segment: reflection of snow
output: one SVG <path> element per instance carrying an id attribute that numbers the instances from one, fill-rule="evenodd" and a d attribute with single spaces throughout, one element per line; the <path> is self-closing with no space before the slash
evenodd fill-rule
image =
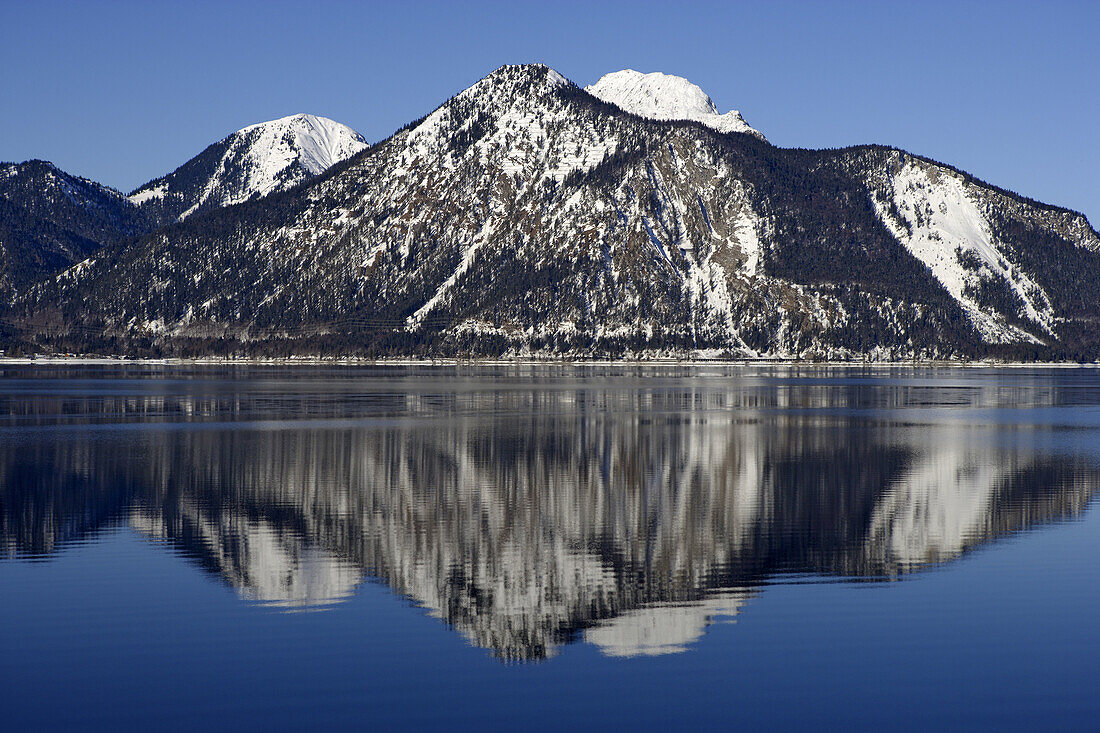
<path id="1" fill-rule="evenodd" d="M 936 447 L 918 455 L 902 476 L 891 485 L 877 504 L 866 544 L 866 553 L 875 561 L 886 566 L 904 566 L 949 560 L 959 555 L 968 547 L 991 535 L 990 520 L 995 513 L 998 492 L 1004 489 L 1009 478 L 1022 467 L 1019 452 L 991 451 L 988 446 L 976 443 L 970 431 L 956 426 L 939 435 Z"/>
<path id="2" fill-rule="evenodd" d="M 733 618 L 751 595 L 747 592 L 724 592 L 689 605 L 661 604 L 635 609 L 585 631 L 584 640 L 600 648 L 601 652 L 609 656 L 627 657 L 634 656 L 653 656 L 683 652 L 703 635 L 706 627 L 723 617 Z"/>
<path id="3" fill-rule="evenodd" d="M 204 550 L 217 564 L 221 572 L 243 599 L 284 608 L 305 608 L 329 604 L 350 596 L 362 578 L 362 571 L 293 535 L 286 535 L 271 527 L 258 522 L 221 516 L 221 524 L 217 525 L 196 514 L 188 517 L 190 530 L 199 532 Z M 167 536 L 167 528 L 160 518 L 136 510 L 130 517 L 131 526 L 144 534 L 161 539 Z"/>
<path id="4" fill-rule="evenodd" d="M 269 531 L 262 531 L 252 538 L 257 550 L 249 555 L 250 565 L 243 573 L 248 579 L 248 585 L 238 589 L 244 598 L 279 607 L 298 608 L 328 604 L 350 596 L 361 579 L 361 571 L 323 551 L 313 547 L 302 548 L 296 551 L 279 542 L 275 534 Z"/>

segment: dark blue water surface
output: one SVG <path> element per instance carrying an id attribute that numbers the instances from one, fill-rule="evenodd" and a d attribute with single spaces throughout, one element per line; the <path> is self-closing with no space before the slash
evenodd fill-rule
<path id="1" fill-rule="evenodd" d="M 73 729 L 521 728 L 527 730 L 718 728 L 1097 730 L 1100 712 L 1100 371 L 1087 369 L 896 369 L 648 366 L 36 366 L 0 365 L 0 728 L 11 731 Z"/>

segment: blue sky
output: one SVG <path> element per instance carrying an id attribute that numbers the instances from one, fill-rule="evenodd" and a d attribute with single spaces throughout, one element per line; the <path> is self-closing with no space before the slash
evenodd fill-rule
<path id="1" fill-rule="evenodd" d="M 248 124 L 299 112 L 312 112 L 349 124 L 373 142 L 505 63 L 545 62 L 582 86 L 617 69 L 658 70 L 687 77 L 709 92 L 722 112 L 735 107 L 777 146 L 833 147 L 872 142 L 893 145 L 956 165 L 990 182 L 1047 202 L 1082 210 L 1100 227 L 1100 2 L 676 2 L 325 2 L 67 2 L 0 0 L 0 101 L 0 160 L 49 159 L 65 169 L 127 191 L 174 168 L 209 144 Z"/>

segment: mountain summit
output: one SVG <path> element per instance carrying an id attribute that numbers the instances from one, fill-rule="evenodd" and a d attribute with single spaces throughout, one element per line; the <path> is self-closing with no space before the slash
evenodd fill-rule
<path id="1" fill-rule="evenodd" d="M 368 146 L 365 139 L 351 128 L 326 118 L 308 114 L 299 114 L 245 127 L 211 146 L 172 173 L 144 184 L 130 194 L 130 200 L 152 216 L 161 225 L 182 220 L 195 213 L 243 202 L 279 190 L 284 190 L 322 172 L 332 165 L 354 155 Z"/>
<path id="2" fill-rule="evenodd" d="M 630 113 L 656 120 L 694 120 L 722 132 L 738 132 L 751 134 L 763 140 L 764 136 L 758 131 L 748 125 L 736 109 L 721 115 L 711 98 L 698 86 L 684 78 L 659 72 L 643 73 L 628 69 L 603 75 L 595 84 L 587 86 L 585 90 L 604 101 L 614 104 Z"/>

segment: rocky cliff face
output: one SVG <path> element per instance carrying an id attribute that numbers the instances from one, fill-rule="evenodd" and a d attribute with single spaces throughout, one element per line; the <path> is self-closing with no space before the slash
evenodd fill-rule
<path id="1" fill-rule="evenodd" d="M 721 132 L 711 121 L 650 119 L 601 100 L 543 66 L 505 66 L 389 138 L 295 190 L 187 221 L 89 261 L 21 301 L 16 318 L 44 324 L 57 343 L 95 345 L 84 333 L 107 334 L 117 349 L 138 343 L 179 353 L 217 349 L 247 353 L 329 352 L 371 354 L 653 355 L 831 358 L 1098 358 L 1100 302 L 1090 286 L 1100 274 L 1100 239 L 1083 216 L 993 188 L 945 165 L 878 146 L 821 151 L 778 149 L 751 132 Z M 44 332 L 39 324 L 25 333 L 33 341 Z"/>

